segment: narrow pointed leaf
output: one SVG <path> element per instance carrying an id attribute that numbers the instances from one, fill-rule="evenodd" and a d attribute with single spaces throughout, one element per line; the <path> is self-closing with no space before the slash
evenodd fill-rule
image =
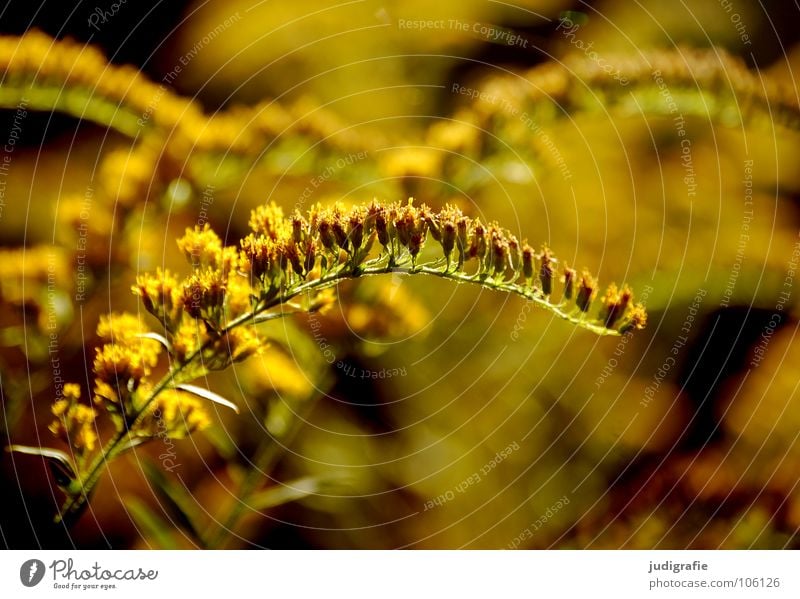
<path id="1" fill-rule="evenodd" d="M 143 469 L 147 478 L 154 488 L 163 503 L 162 507 L 185 529 L 195 537 L 200 543 L 204 544 L 202 537 L 196 523 L 201 518 L 197 508 L 197 501 L 190 496 L 185 487 L 170 480 L 154 462 L 147 460 L 143 464 Z"/>
<path id="2" fill-rule="evenodd" d="M 153 332 L 146 332 L 148 333 L 137 334 L 136 337 L 149 339 L 157 341 L 169 351 L 172 352 L 172 347 L 169 341 L 163 336 L 157 333 Z"/>
<path id="3" fill-rule="evenodd" d="M 203 431 L 203 434 L 214 447 L 220 456 L 227 460 L 232 460 L 238 453 L 238 449 L 229 433 L 225 432 L 222 427 L 209 427 Z"/>
<path id="4" fill-rule="evenodd" d="M 22 445 L 12 445 L 5 448 L 10 452 L 15 452 L 30 455 L 40 456 L 45 458 L 58 485 L 66 489 L 75 480 L 76 476 L 72 462 L 69 456 L 63 451 L 54 448 L 26 446 Z"/>
<path id="5" fill-rule="evenodd" d="M 193 385 L 187 384 L 178 384 L 175 388 L 198 396 L 231 409 L 238 414 L 239 410 L 238 406 L 232 402 L 207 389 Z"/>
<path id="6" fill-rule="evenodd" d="M 180 547 L 176 540 L 175 536 L 169 523 L 147 505 L 136 498 L 130 497 L 125 500 L 125 506 L 136 524 L 141 530 L 143 537 L 156 548 L 165 549 L 179 549 Z"/>
<path id="7" fill-rule="evenodd" d="M 292 481 L 276 485 L 262 491 L 256 493 L 247 501 L 254 510 L 265 510 L 310 496 L 318 493 L 321 485 L 321 479 L 318 477 L 306 477 Z"/>

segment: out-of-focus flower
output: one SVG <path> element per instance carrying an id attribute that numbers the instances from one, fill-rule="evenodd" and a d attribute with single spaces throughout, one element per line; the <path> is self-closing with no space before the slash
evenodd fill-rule
<path id="1" fill-rule="evenodd" d="M 55 435 L 71 446 L 77 452 L 81 454 L 93 451 L 97 443 L 97 437 L 95 419 L 97 414 L 95 410 L 89 406 L 79 403 L 80 397 L 80 388 L 77 384 L 68 383 L 63 386 L 63 398 L 54 402 L 51 409 L 55 419 L 49 426 L 49 430 Z"/>
<path id="2" fill-rule="evenodd" d="M 207 411 L 200 399 L 188 393 L 173 389 L 168 389 L 159 393 L 136 423 L 133 434 L 137 436 L 171 438 L 183 438 L 197 431 L 203 430 L 210 426 L 211 421 Z"/>

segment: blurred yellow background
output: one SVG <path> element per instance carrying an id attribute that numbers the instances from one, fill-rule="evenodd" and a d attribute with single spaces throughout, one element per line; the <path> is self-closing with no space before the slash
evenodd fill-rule
<path id="1" fill-rule="evenodd" d="M 113 63 L 130 62 L 158 85 L 181 64 L 181 72 L 164 86 L 221 118 L 212 143 L 163 151 L 160 140 L 135 139 L 66 117 L 30 111 L 5 181 L 0 221 L 3 430 L 11 442 L 34 444 L 45 438 L 53 390 L 46 318 L 56 310 L 61 358 L 79 380 L 91 354 L 100 313 L 138 309 L 129 288 L 138 273 L 184 262 L 173 240 L 203 215 L 230 244 L 244 234 L 250 209 L 272 199 L 289 212 L 320 202 L 418 199 L 438 208 L 450 202 L 487 221 L 498 220 L 537 247 L 546 242 L 565 262 L 597 272 L 602 282 L 628 282 L 649 311 L 648 328 L 628 337 L 597 337 L 503 294 L 426 278 L 397 276 L 341 284 L 333 311 L 270 325 L 270 351 L 208 380 L 208 387 L 243 406 L 241 416 L 221 414 L 212 431 L 176 443 L 181 475 L 172 479 L 201 523 L 212 528 L 237 507 L 244 478 L 258 466 L 254 487 L 296 491 L 294 502 L 261 497 L 263 509 L 242 508 L 226 547 L 422 548 L 797 548 L 800 522 L 796 282 L 798 230 L 798 127 L 778 117 L 796 113 L 797 15 L 786 3 L 699 2 L 548 1 L 500 2 L 261 2 L 231 0 L 189 3 L 160 17 L 127 5 L 95 34 L 86 28 L 87 13 L 61 30 L 20 13 L 3 31 L 12 35 L 31 27 L 99 46 Z M 69 535 L 49 526 L 57 491 L 40 463 L 3 457 L 4 484 L 14 496 L 9 514 L 30 513 L 30 519 L 2 516 L 10 545 L 152 547 L 201 545 L 143 471 L 160 449 L 147 447 L 115 462 L 98 489 L 89 512 Z M 240 139 L 251 127 L 257 149 L 227 153 L 220 139 Z M 597 75 L 598 60 L 632 76 L 628 85 Z M 48 297 L 47 261 L 58 262 L 58 298 Z M 669 66 L 661 89 L 652 64 Z M 259 106 L 267 126 L 239 106 Z M 0 134 L 13 128 L 14 109 L 8 109 Z M 159 39 L 141 33 L 158 18 Z M 77 286 L 86 284 L 86 299 L 76 300 Z M 750 73 L 723 56 L 740 57 Z"/>

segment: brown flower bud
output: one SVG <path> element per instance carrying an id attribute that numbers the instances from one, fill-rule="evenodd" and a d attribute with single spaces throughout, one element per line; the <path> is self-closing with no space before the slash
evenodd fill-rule
<path id="1" fill-rule="evenodd" d="M 540 273 L 539 275 L 544 295 L 548 296 L 552 294 L 553 272 L 553 262 L 552 255 L 549 249 L 545 246 L 540 257 L 541 262 Z"/>
<path id="2" fill-rule="evenodd" d="M 576 304 L 582 312 L 588 312 L 589 309 L 596 293 L 596 283 L 588 271 L 584 270 L 582 274 L 581 279 L 578 286 L 578 290 L 576 298 Z"/>
<path id="3" fill-rule="evenodd" d="M 424 243 L 425 237 L 424 230 L 415 230 L 412 234 L 408 245 L 408 249 L 413 259 L 418 255 L 421 250 Z"/>
<path id="4" fill-rule="evenodd" d="M 304 267 L 302 263 L 300 254 L 297 242 L 293 239 L 286 244 L 286 254 L 294 272 L 301 277 L 304 275 Z"/>
<path id="5" fill-rule="evenodd" d="M 628 286 L 624 287 L 622 291 L 618 291 L 617 286 L 613 284 L 608 287 L 603 299 L 603 306 L 601 310 L 600 317 L 604 322 L 607 328 L 613 328 L 624 315 L 629 305 L 632 298 L 632 293 Z"/>
<path id="6" fill-rule="evenodd" d="M 375 226 L 377 233 L 379 242 L 385 247 L 389 245 L 390 240 L 389 229 L 387 219 L 387 211 L 383 208 L 379 208 L 375 216 Z"/>
<path id="7" fill-rule="evenodd" d="M 507 267 L 508 253 L 508 244 L 504 238 L 495 230 L 493 230 L 491 238 L 492 248 L 492 266 L 495 275 L 500 275 L 504 273 Z"/>
<path id="8" fill-rule="evenodd" d="M 468 236 L 468 232 L 471 223 L 469 217 L 463 216 L 457 220 L 457 246 L 459 253 L 459 263 L 463 264 L 467 250 L 469 246 Z"/>
<path id="9" fill-rule="evenodd" d="M 397 233 L 398 239 L 403 246 L 408 246 L 412 236 L 417 227 L 417 216 L 416 209 L 410 204 L 402 209 L 395 222 L 395 226 Z"/>
<path id="10" fill-rule="evenodd" d="M 486 231 L 484 226 L 477 220 L 473 228 L 468 254 L 469 258 L 477 258 L 481 260 L 485 257 L 487 250 Z"/>
<path id="11" fill-rule="evenodd" d="M 305 232 L 307 228 L 307 224 L 305 220 L 297 210 L 292 219 L 292 237 L 295 243 L 300 243 L 305 236 Z"/>
<path id="12" fill-rule="evenodd" d="M 510 268 L 516 273 L 518 273 L 520 266 L 520 246 L 517 238 L 509 234 L 507 239 L 508 259 Z"/>
<path id="13" fill-rule="evenodd" d="M 419 210 L 420 219 L 425 223 L 433 238 L 437 241 L 441 242 L 441 231 L 439 225 L 436 221 L 429 207 L 423 204 Z"/>
<path id="14" fill-rule="evenodd" d="M 326 249 L 332 252 L 336 250 L 337 246 L 336 238 L 335 238 L 330 221 L 326 219 L 321 219 L 319 223 L 319 237 L 321 242 Z"/>
<path id="15" fill-rule="evenodd" d="M 343 218 L 338 213 L 331 224 L 331 229 L 338 246 L 347 251 L 349 247 L 348 235 L 343 222 Z"/>
<path id="16" fill-rule="evenodd" d="M 349 224 L 347 236 L 354 249 L 360 249 L 363 242 L 363 217 L 355 210 L 350 214 L 348 224 Z"/>
<path id="17" fill-rule="evenodd" d="M 529 284 L 533 279 L 534 265 L 534 256 L 535 252 L 531 246 L 525 243 L 522 249 L 522 266 L 523 276 Z"/>
<path id="18" fill-rule="evenodd" d="M 445 257 L 449 260 L 455 245 L 456 239 L 456 225 L 451 221 L 445 221 L 441 228 L 441 243 Z"/>

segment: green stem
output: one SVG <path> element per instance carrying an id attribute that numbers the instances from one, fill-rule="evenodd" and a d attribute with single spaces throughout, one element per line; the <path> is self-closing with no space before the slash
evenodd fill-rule
<path id="1" fill-rule="evenodd" d="M 281 303 L 302 293 L 313 290 L 320 290 L 331 286 L 340 280 L 359 276 L 372 276 L 392 273 L 415 274 L 422 274 L 433 276 L 460 283 L 467 283 L 495 290 L 518 295 L 555 314 L 561 318 L 601 336 L 618 336 L 619 332 L 587 319 L 585 314 L 573 309 L 568 312 L 563 309 L 564 304 L 551 303 L 539 290 L 531 286 L 524 286 L 506 281 L 481 278 L 462 272 L 448 272 L 446 265 L 444 269 L 434 268 L 427 264 L 414 266 L 403 262 L 387 261 L 382 257 L 359 267 L 356 276 L 350 269 L 339 269 L 318 279 L 299 286 L 288 295 L 281 297 Z"/>

